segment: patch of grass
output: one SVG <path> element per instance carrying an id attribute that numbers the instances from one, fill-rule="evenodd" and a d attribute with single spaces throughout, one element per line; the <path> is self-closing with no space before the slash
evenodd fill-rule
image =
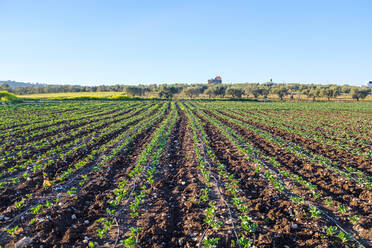
<path id="1" fill-rule="evenodd" d="M 22 100 L 18 98 L 15 94 L 7 92 L 8 91 L 0 91 L 0 102 L 11 103 L 22 102 Z"/>

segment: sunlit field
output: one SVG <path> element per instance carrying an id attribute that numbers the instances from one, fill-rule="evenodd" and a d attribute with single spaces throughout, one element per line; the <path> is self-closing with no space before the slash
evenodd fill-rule
<path id="1" fill-rule="evenodd" d="M 56 244 L 66 247 L 163 247 L 168 244 L 172 247 L 271 247 L 288 247 L 368 247 L 371 239 L 372 103 L 364 102 L 344 103 L 330 102 L 300 103 L 278 102 L 265 103 L 255 102 L 143 101 L 69 101 L 59 102 L 24 103 L 0 106 L 0 137 L 2 145 L 0 149 L 0 246 L 10 247 L 22 237 L 29 237 L 32 247 L 52 247 Z"/>

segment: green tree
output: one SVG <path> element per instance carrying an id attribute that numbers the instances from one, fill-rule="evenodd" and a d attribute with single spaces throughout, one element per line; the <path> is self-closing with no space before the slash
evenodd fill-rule
<path id="1" fill-rule="evenodd" d="M 370 89 L 365 89 L 353 88 L 350 93 L 353 99 L 356 99 L 358 101 L 361 99 L 363 99 L 367 97 L 370 93 Z"/>
<path id="2" fill-rule="evenodd" d="M 229 96 L 230 95 L 235 98 L 241 98 L 244 92 L 242 89 L 236 88 L 228 88 L 226 92 Z"/>
<path id="3" fill-rule="evenodd" d="M 13 89 L 9 86 L 10 85 L 5 83 L 1 85 L 0 86 L 0 91 L 6 91 L 11 92 L 12 90 Z"/>
<path id="4" fill-rule="evenodd" d="M 307 93 L 307 96 L 310 97 L 312 97 L 312 100 L 315 101 L 316 99 L 316 97 L 320 97 L 321 95 L 321 90 L 317 88 L 312 88 L 314 89 L 310 89 Z"/>
<path id="5" fill-rule="evenodd" d="M 258 98 L 261 94 L 262 96 L 262 89 L 258 88 L 259 87 L 256 87 L 249 89 L 249 93 L 253 95 L 255 99 L 256 98 Z"/>
<path id="6" fill-rule="evenodd" d="M 132 86 L 128 86 L 125 90 L 126 93 L 130 96 L 142 96 L 144 92 L 144 90 L 140 87 Z"/>
<path id="7" fill-rule="evenodd" d="M 275 88 L 274 93 L 278 95 L 281 100 L 283 100 L 283 97 L 289 94 L 288 89 L 285 87 L 281 87 L 276 89 Z"/>
<path id="8" fill-rule="evenodd" d="M 196 97 L 203 93 L 204 92 L 204 88 L 203 87 L 193 86 L 195 87 L 191 87 L 185 88 L 183 89 L 183 93 L 187 96 L 191 98 Z"/>
<path id="9" fill-rule="evenodd" d="M 222 97 L 224 97 L 226 93 L 226 86 L 215 86 L 214 89 L 216 91 L 216 95 Z"/>
<path id="10" fill-rule="evenodd" d="M 181 88 L 173 86 L 162 85 L 159 92 L 159 97 L 164 98 L 170 99 L 174 97 L 173 96 L 181 90 Z"/>
<path id="11" fill-rule="evenodd" d="M 270 89 L 265 87 L 263 88 L 261 88 L 261 95 L 265 98 L 263 99 L 267 99 L 268 96 L 270 92 Z"/>
<path id="12" fill-rule="evenodd" d="M 224 97 L 226 93 L 226 87 L 224 86 L 214 86 L 212 87 L 208 87 L 208 89 L 206 89 L 205 94 L 206 94 L 210 97 L 218 97 L 216 96 Z"/>

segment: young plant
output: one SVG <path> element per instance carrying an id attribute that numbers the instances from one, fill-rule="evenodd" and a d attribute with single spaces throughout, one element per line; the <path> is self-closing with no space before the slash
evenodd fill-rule
<path id="1" fill-rule="evenodd" d="M 348 218 L 351 222 L 355 224 L 359 221 L 359 217 L 357 215 L 353 215 L 355 216 L 349 217 Z"/>
<path id="2" fill-rule="evenodd" d="M 212 228 L 217 229 L 223 224 L 221 221 L 216 221 L 214 220 L 216 208 L 214 204 L 214 202 L 211 202 L 209 203 L 210 207 L 205 210 L 206 212 L 206 216 L 204 220 L 205 222 L 206 223 L 212 227 Z"/>
<path id="3" fill-rule="evenodd" d="M 329 207 L 333 205 L 333 201 L 332 198 L 328 198 L 327 200 L 326 198 L 326 203 Z"/>
<path id="4" fill-rule="evenodd" d="M 97 220 L 100 222 L 102 222 L 103 227 L 98 229 L 97 231 L 98 233 L 99 238 L 101 238 L 101 239 L 107 235 L 108 230 L 112 228 L 113 223 L 112 221 L 106 220 L 104 218 Z"/>
<path id="5" fill-rule="evenodd" d="M 208 239 L 204 239 L 203 244 L 204 246 L 202 247 L 207 248 L 216 248 L 219 240 L 219 238 L 210 238 Z"/>
<path id="6" fill-rule="evenodd" d="M 206 202 L 209 200 L 208 192 L 211 190 L 208 188 L 203 188 L 202 191 L 203 191 L 203 195 L 201 197 L 202 200 Z"/>
<path id="7" fill-rule="evenodd" d="M 32 225 L 36 220 L 36 218 L 32 218 L 29 222 L 28 225 Z"/>
<path id="8" fill-rule="evenodd" d="M 130 230 L 130 237 L 124 240 L 122 240 L 122 244 L 127 248 L 135 248 L 137 245 L 137 236 L 141 229 L 141 227 L 135 228 L 131 227 Z"/>
<path id="9" fill-rule="evenodd" d="M 16 200 L 15 205 L 17 209 L 19 209 L 23 207 L 24 205 L 24 199 L 23 199 L 19 201 L 17 201 Z"/>
<path id="10" fill-rule="evenodd" d="M 317 209 L 315 206 L 310 206 L 310 212 L 312 217 L 315 218 L 319 218 L 321 213 L 322 213 L 322 211 Z"/>
<path id="11" fill-rule="evenodd" d="M 19 227 L 17 226 L 16 226 L 13 228 L 5 229 L 5 231 L 6 231 L 13 237 L 14 237 Z"/>
<path id="12" fill-rule="evenodd" d="M 348 211 L 347 207 L 343 206 L 345 205 L 340 205 L 338 209 L 341 214 L 346 214 Z"/>
<path id="13" fill-rule="evenodd" d="M 88 248 L 94 248 L 96 245 L 97 244 L 92 241 L 89 241 L 88 246 Z"/>
<path id="14" fill-rule="evenodd" d="M 34 213 L 32 214 L 37 214 L 41 213 L 42 207 L 42 205 L 40 204 L 35 207 L 31 208 L 31 211 Z"/>
<path id="15" fill-rule="evenodd" d="M 257 224 L 252 222 L 252 218 L 249 216 L 240 216 L 241 222 L 241 226 L 243 229 L 245 231 L 249 233 L 255 233 L 258 227 L 258 225 Z"/>
<path id="16" fill-rule="evenodd" d="M 247 239 L 243 236 L 239 238 L 237 243 L 238 245 L 238 247 L 245 248 L 257 248 L 257 247 L 253 245 L 251 240 Z M 232 246 L 235 246 L 235 242 L 236 241 L 232 242 Z"/>
<path id="17" fill-rule="evenodd" d="M 76 187 L 72 187 L 71 189 L 67 191 L 67 194 L 70 196 L 72 196 L 77 193 L 77 188 Z"/>
<path id="18" fill-rule="evenodd" d="M 297 204 L 300 204 L 304 202 L 304 199 L 300 197 L 292 196 L 290 196 L 290 199 Z"/>
<path id="19" fill-rule="evenodd" d="M 46 200 L 45 207 L 49 208 L 50 207 L 54 204 L 48 200 Z"/>
<path id="20" fill-rule="evenodd" d="M 342 232 L 341 230 L 337 236 L 339 238 L 340 238 L 343 243 L 347 242 L 347 241 L 351 240 L 351 238 L 350 234 Z"/>
<path id="21" fill-rule="evenodd" d="M 109 216 L 113 217 L 115 213 L 115 211 L 113 208 L 112 210 L 108 208 L 106 208 L 106 211 Z"/>
<path id="22" fill-rule="evenodd" d="M 330 226 L 326 229 L 326 233 L 331 236 L 335 235 L 337 231 L 337 227 L 335 226 Z"/>

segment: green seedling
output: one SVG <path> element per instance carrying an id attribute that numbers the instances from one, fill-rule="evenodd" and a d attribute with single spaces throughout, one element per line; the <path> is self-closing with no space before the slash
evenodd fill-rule
<path id="1" fill-rule="evenodd" d="M 219 240 L 219 238 L 210 238 L 208 239 L 204 239 L 203 244 L 204 246 L 202 247 L 207 248 L 216 248 Z"/>
<path id="2" fill-rule="evenodd" d="M 320 211 L 322 210 L 318 210 L 315 206 L 310 206 L 310 212 L 312 217 L 315 218 L 319 218 L 322 212 Z"/>
<path id="3" fill-rule="evenodd" d="M 13 228 L 5 229 L 5 231 L 7 231 L 13 238 L 15 236 L 16 232 L 17 231 L 19 227 L 17 226 L 16 226 Z"/>

